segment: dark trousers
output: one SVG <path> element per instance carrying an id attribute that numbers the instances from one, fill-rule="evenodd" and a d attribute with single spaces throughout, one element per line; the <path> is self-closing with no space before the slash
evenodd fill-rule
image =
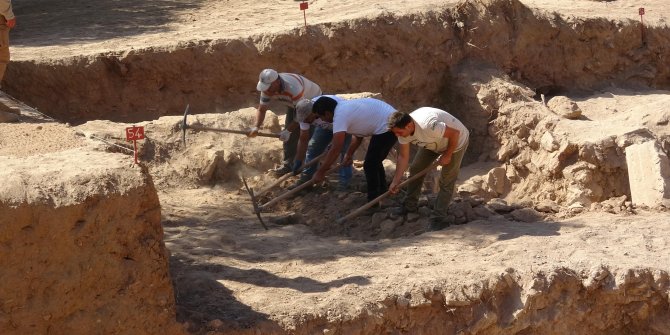
<path id="1" fill-rule="evenodd" d="M 386 182 L 386 176 L 383 164 L 383 161 L 397 141 L 397 137 L 390 131 L 382 134 L 372 136 L 369 145 L 365 158 L 364 165 L 364 171 L 367 183 L 367 196 L 369 202 L 388 190 L 388 186 Z"/>

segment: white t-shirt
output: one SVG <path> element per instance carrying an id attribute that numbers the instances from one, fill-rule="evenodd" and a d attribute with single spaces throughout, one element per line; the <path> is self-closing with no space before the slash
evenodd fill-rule
<path id="1" fill-rule="evenodd" d="M 333 133 L 346 132 L 355 136 L 364 137 L 381 134 L 389 131 L 388 126 L 388 117 L 397 110 L 382 100 L 371 98 L 361 98 L 359 99 L 345 100 L 338 103 L 334 111 L 333 124 Z"/>
<path id="2" fill-rule="evenodd" d="M 300 75 L 289 73 L 278 73 L 282 83 L 281 91 L 277 94 L 269 95 L 264 92 L 261 92 L 260 97 L 260 105 L 269 105 L 271 101 L 276 101 L 290 107 L 295 107 L 298 101 L 304 98 L 311 99 L 322 94 L 320 87 L 315 83 Z"/>
<path id="3" fill-rule="evenodd" d="M 449 143 L 449 139 L 444 137 L 446 127 L 457 129 L 459 132 L 459 136 L 456 151 L 460 149 L 467 141 L 469 137 L 469 132 L 465 126 L 456 118 L 447 112 L 436 108 L 428 107 L 422 107 L 410 113 L 415 125 L 415 129 L 414 134 L 406 137 L 398 137 L 399 143 L 404 144 L 410 143 L 438 153 L 445 151 Z"/>
<path id="4" fill-rule="evenodd" d="M 309 130 L 311 125 L 313 125 L 316 127 L 320 127 L 324 129 L 331 130 L 333 129 L 333 124 L 322 120 L 319 117 L 312 122 L 313 123 L 299 122 L 300 128 L 302 130 Z M 315 102 L 319 98 L 323 96 L 332 98 L 333 99 L 339 103 L 339 102 L 344 101 L 344 99 L 335 95 L 322 95 L 311 98 L 312 102 Z"/>

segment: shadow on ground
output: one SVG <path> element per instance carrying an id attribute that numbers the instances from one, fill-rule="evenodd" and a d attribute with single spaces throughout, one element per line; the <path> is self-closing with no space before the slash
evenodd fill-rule
<path id="1" fill-rule="evenodd" d="M 16 46 L 47 46 L 100 41 L 106 39 L 131 36 L 155 32 L 163 32 L 170 29 L 166 25 L 173 21 L 175 15 L 199 8 L 200 1 L 187 0 L 146 0 L 142 1 L 130 0 L 74 0 L 70 1 L 50 0 L 25 0 L 13 2 L 14 13 L 17 17 L 17 26 L 11 32 L 12 44 Z M 68 16 L 72 19 L 62 19 Z"/>

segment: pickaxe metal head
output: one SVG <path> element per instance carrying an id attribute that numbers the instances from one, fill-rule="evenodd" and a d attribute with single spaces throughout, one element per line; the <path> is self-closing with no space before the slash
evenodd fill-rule
<path id="1" fill-rule="evenodd" d="M 185 134 L 185 133 L 188 126 L 187 123 L 187 118 L 190 104 L 187 104 L 184 114 L 181 126 L 182 130 L 182 140 L 185 148 L 186 145 Z"/>
<path id="2" fill-rule="evenodd" d="M 254 209 L 254 212 L 257 216 L 260 222 L 266 231 L 268 229 L 262 218 L 260 214 L 261 213 L 261 209 L 260 209 L 252 188 L 248 187 L 248 185 L 244 176 L 241 176 L 243 183 L 251 198 Z"/>

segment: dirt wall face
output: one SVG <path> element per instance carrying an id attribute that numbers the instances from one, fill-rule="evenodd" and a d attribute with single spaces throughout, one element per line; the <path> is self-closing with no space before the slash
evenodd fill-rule
<path id="1" fill-rule="evenodd" d="M 391 15 L 310 26 L 308 31 L 297 29 L 286 33 L 257 36 L 236 40 L 212 40 L 184 43 L 173 48 L 133 50 L 123 53 L 66 59 L 51 63 L 17 62 L 8 68 L 5 89 L 14 96 L 49 113 L 60 120 L 76 123 L 97 119 L 130 122 L 155 119 L 165 115 L 177 115 L 190 103 L 193 113 L 226 112 L 257 104 L 258 96 L 254 87 L 261 69 L 272 66 L 281 71 L 301 73 L 318 83 L 325 93 L 380 92 L 389 103 L 403 110 L 426 105 L 447 106 L 449 69 L 464 60 L 477 60 L 490 63 L 532 88 L 553 87 L 568 89 L 588 89 L 605 83 L 622 85 L 639 84 L 661 88 L 670 88 L 669 76 L 667 40 L 661 28 L 648 27 L 644 44 L 636 34 L 640 32 L 632 25 L 606 20 L 569 20 L 559 16 L 535 13 L 518 1 L 466 2 L 441 11 L 397 17 Z"/>
<path id="2" fill-rule="evenodd" d="M 405 296 L 391 297 L 373 306 L 355 320 L 336 325 L 330 324 L 324 334 L 380 334 L 398 331 L 405 333 L 498 335 L 505 334 L 628 334 L 633 333 L 661 335 L 667 333 L 669 311 L 667 297 L 668 281 L 667 272 L 631 271 L 617 278 L 605 268 L 596 268 L 589 274 L 579 274 L 567 269 L 558 269 L 550 273 L 539 273 L 533 278 L 526 278 L 527 283 L 516 283 L 520 278 L 508 273 L 484 281 L 480 284 L 464 288 L 459 293 L 425 289 L 422 297 Z M 423 300 L 418 305 L 412 301 Z M 320 328 L 315 321 L 314 329 Z M 309 334 L 308 330 L 299 334 Z"/>
<path id="3" fill-rule="evenodd" d="M 175 322 L 175 302 L 168 270 L 168 255 L 163 242 L 163 232 L 160 223 L 160 206 L 156 191 L 146 171 L 130 166 L 127 156 L 75 149 L 57 153 L 18 159 L 0 157 L 3 168 L 0 172 L 4 185 L 0 192 L 0 278 L 0 328 L 3 334 L 108 334 L 117 333 L 154 334 L 157 328 L 169 334 L 180 334 L 180 329 Z M 81 164 L 80 158 L 86 158 L 86 164 Z"/>

